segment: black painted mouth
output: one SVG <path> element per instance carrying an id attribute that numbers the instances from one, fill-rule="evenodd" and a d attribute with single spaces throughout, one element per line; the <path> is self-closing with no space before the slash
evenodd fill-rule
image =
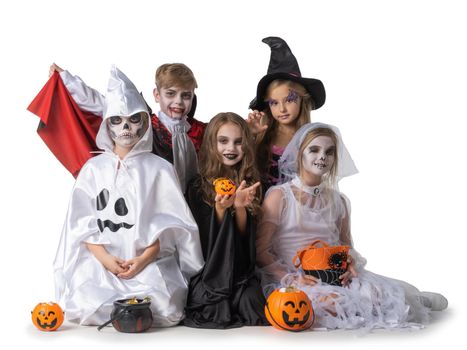
<path id="1" fill-rule="evenodd" d="M 134 226 L 126 223 L 117 223 L 119 224 L 114 223 L 110 220 L 107 220 L 103 221 L 100 219 L 98 219 L 97 222 L 99 229 L 102 233 L 106 227 L 110 229 L 111 232 L 115 232 L 119 230 L 120 228 L 124 228 L 128 229 Z"/>
<path id="2" fill-rule="evenodd" d="M 236 154 L 224 154 L 224 157 L 230 160 L 233 160 L 237 158 L 239 156 Z"/>

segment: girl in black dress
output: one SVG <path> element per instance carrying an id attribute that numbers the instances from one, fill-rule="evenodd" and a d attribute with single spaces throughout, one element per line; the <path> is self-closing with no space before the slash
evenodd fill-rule
<path id="1" fill-rule="evenodd" d="M 254 142 L 245 120 L 236 114 L 229 112 L 216 115 L 207 126 L 199 154 L 200 174 L 189 184 L 187 192 L 187 200 L 198 225 L 204 258 L 206 262 L 204 268 L 190 280 L 185 322 L 186 326 L 201 328 L 227 328 L 260 325 L 268 325 L 264 312 L 265 301 L 258 278 L 255 273 L 255 244 L 256 218 L 259 212 L 260 189 L 259 174 L 255 167 Z M 230 178 L 238 187 L 233 195 L 222 195 L 215 192 L 213 182 L 220 177 Z"/>

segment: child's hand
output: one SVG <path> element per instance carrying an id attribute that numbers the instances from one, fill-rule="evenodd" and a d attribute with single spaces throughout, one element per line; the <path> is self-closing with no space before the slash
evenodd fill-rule
<path id="1" fill-rule="evenodd" d="M 116 275 L 117 275 L 126 271 L 128 269 L 125 267 L 123 267 L 124 262 L 125 261 L 117 257 L 116 257 L 109 254 L 100 257 L 100 260 L 103 265 L 107 270 Z"/>
<path id="2" fill-rule="evenodd" d="M 257 188 L 260 186 L 260 182 L 258 182 L 253 185 L 249 187 L 246 187 L 246 182 L 247 181 L 243 180 L 240 185 L 237 189 L 235 195 L 234 207 L 237 208 L 245 207 L 251 204 L 253 201 L 255 197 Z"/>
<path id="3" fill-rule="evenodd" d="M 300 274 L 298 278 L 298 281 L 299 285 L 306 285 L 311 286 L 315 285 L 318 281 L 319 280 L 315 277 L 310 275 L 302 274 Z"/>
<path id="4" fill-rule="evenodd" d="M 154 243 L 146 248 L 145 249 L 142 254 L 136 257 L 123 262 L 121 266 L 126 270 L 116 276 L 125 279 L 130 279 L 134 277 L 144 269 L 148 265 L 152 262 L 155 261 L 160 251 L 160 241 L 158 238 Z"/>
<path id="5" fill-rule="evenodd" d="M 264 131 L 268 128 L 268 125 L 261 125 L 260 122 L 263 116 L 264 116 L 264 112 L 260 112 L 256 110 L 255 110 L 251 112 L 250 112 L 246 121 L 249 127 L 249 128 L 253 135 L 256 135 Z"/>
<path id="6" fill-rule="evenodd" d="M 49 77 L 51 77 L 56 70 L 59 74 L 60 73 L 64 70 L 63 69 L 54 63 L 50 66 L 49 71 Z"/>
<path id="7" fill-rule="evenodd" d="M 342 286 L 348 286 L 350 283 L 352 278 L 353 278 L 358 276 L 353 258 L 349 255 L 348 260 L 347 259 L 348 264 L 347 271 L 340 276 L 338 277 L 341 281 Z"/>
<path id="8" fill-rule="evenodd" d="M 230 195 L 224 195 L 216 194 L 215 200 L 215 204 L 216 208 L 223 211 L 225 210 L 233 205 L 235 200 L 236 194 Z"/>
<path id="9" fill-rule="evenodd" d="M 130 259 L 122 263 L 122 267 L 126 270 L 116 275 L 119 277 L 123 279 L 130 279 L 137 275 L 140 272 L 148 265 L 148 262 L 140 256 L 139 256 L 132 259 Z"/>

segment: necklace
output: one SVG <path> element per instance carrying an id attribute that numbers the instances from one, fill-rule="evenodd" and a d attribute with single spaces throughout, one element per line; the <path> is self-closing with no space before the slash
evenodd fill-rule
<path id="1" fill-rule="evenodd" d="M 302 191 L 316 197 L 317 196 L 321 193 L 322 188 L 322 184 L 315 186 L 310 186 L 303 184 L 303 183 L 300 178 L 296 175 L 291 182 L 293 182 L 291 183 Z"/>

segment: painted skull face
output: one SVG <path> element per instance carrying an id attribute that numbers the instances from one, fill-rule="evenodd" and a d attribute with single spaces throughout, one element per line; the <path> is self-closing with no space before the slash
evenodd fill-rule
<path id="1" fill-rule="evenodd" d="M 124 148 L 131 148 L 141 139 L 145 132 L 147 127 L 144 116 L 144 113 L 140 112 L 128 117 L 115 116 L 108 118 L 107 123 L 109 132 L 112 139 L 115 143 L 117 145 Z"/>
<path id="2" fill-rule="evenodd" d="M 310 141 L 310 143 L 306 147 L 304 151 L 302 156 L 303 168 L 308 172 L 312 174 L 320 177 L 330 171 L 333 165 L 335 160 L 335 156 L 336 148 L 334 143 L 330 136 L 319 136 Z"/>
<path id="3" fill-rule="evenodd" d="M 110 192 L 104 188 L 99 194 L 96 199 L 96 205 L 98 212 L 102 212 L 105 216 L 102 220 L 100 217 L 97 221 L 100 232 L 103 232 L 105 228 L 108 228 L 111 232 L 115 232 L 122 228 L 128 229 L 132 228 L 135 224 L 128 224 L 127 222 L 119 221 L 126 218 L 129 211 L 125 200 L 123 197 L 119 197 L 114 203 L 115 204 L 110 204 L 111 200 Z M 104 210 L 107 208 L 109 210 Z"/>

